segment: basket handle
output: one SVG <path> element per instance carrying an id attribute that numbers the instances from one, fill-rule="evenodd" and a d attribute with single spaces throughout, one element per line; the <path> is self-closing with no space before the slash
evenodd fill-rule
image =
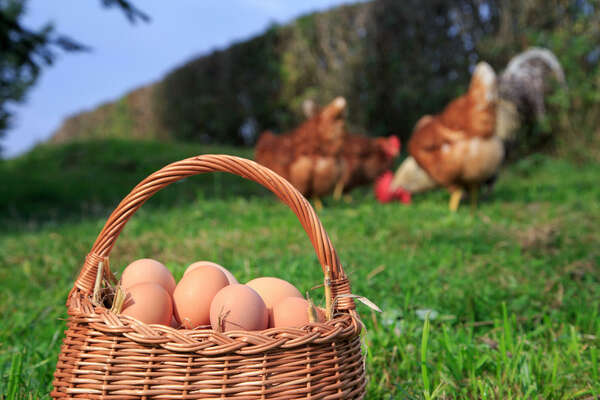
<path id="1" fill-rule="evenodd" d="M 200 155 L 170 164 L 152 174 L 139 183 L 121 202 L 113 212 L 98 236 L 75 282 L 69 298 L 78 291 L 88 294 L 92 293 L 98 270 L 99 263 L 108 256 L 124 226 L 142 204 L 158 191 L 172 183 L 187 177 L 208 172 L 228 172 L 256 182 L 268 189 L 292 209 L 312 242 L 324 274 L 329 268 L 331 280 L 331 301 L 339 294 L 351 294 L 350 285 L 334 248 L 320 221 L 309 202 L 288 181 L 269 169 L 250 160 L 228 155 Z M 340 298 L 336 303 L 338 311 L 354 309 L 354 302 L 349 298 Z"/>

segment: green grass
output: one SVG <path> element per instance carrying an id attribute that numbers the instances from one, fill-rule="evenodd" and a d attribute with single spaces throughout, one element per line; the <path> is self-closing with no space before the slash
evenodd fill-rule
<path id="1" fill-rule="evenodd" d="M 10 160 L 0 160 L 0 176 L 3 188 L 0 198 L 0 210 L 7 210 L 0 217 L 0 223 L 7 219 L 12 223 L 39 225 L 40 221 L 53 221 L 103 215 L 118 204 L 121 197 L 144 177 L 171 162 L 204 153 L 236 154 L 245 157 L 252 157 L 252 150 L 220 146 L 207 146 L 165 142 L 145 141 L 130 142 L 122 139 L 99 139 L 85 142 L 73 142 L 63 145 L 42 145 L 21 157 Z M 237 182 L 234 177 L 222 174 L 202 178 L 201 184 L 175 185 L 166 192 L 157 194 L 151 205 L 171 206 L 193 200 L 204 193 L 214 197 L 227 197 L 260 193 L 260 189 L 247 185 L 231 190 L 231 184 Z M 223 184 L 229 189 L 224 191 Z M 207 193 L 206 186 L 211 188 Z"/>
<path id="2" fill-rule="evenodd" d="M 491 197 L 472 213 L 467 206 L 454 215 L 447 211 L 447 195 L 442 191 L 415 197 L 412 206 L 376 204 L 369 190 L 354 191 L 352 204 L 325 201 L 327 207 L 319 214 L 340 255 L 355 294 L 364 295 L 385 310 L 380 315 L 359 304 L 359 309 L 367 330 L 364 336 L 369 382 L 367 399 L 593 399 L 600 395 L 598 353 L 600 342 L 600 167 L 596 165 L 576 166 L 564 161 L 536 155 L 505 169 Z M 147 154 L 135 145 L 123 141 L 42 148 L 2 166 L 0 180 L 12 182 L 7 196 L 23 204 L 13 204 L 0 231 L 0 398 L 47 397 L 65 325 L 66 308 L 64 302 L 82 262 L 111 209 L 143 175 L 170 161 L 211 149 L 200 146 L 144 144 Z M 144 256 L 162 260 L 179 278 L 187 264 L 199 259 L 211 259 L 228 267 L 242 282 L 261 275 L 274 275 L 293 281 L 303 292 L 323 280 L 313 249 L 292 213 L 256 185 L 234 177 L 194 177 L 165 190 L 163 197 L 150 201 L 129 222 L 111 254 L 112 269 L 120 272 L 129 261 Z M 36 205 L 28 185 L 13 183 L 28 179 L 26 171 L 32 171 L 32 180 L 45 181 L 42 192 L 55 193 Z M 69 171 L 59 159 L 74 149 L 87 155 L 77 162 L 79 171 Z M 98 211 L 87 216 L 84 209 L 72 210 L 87 201 L 98 201 Z M 103 197 L 89 194 L 96 184 L 109 191 Z M 136 159 L 135 173 L 123 166 L 123 160 Z M 16 169 L 23 169 L 18 178 L 6 176 Z M 45 171 L 35 168 L 41 164 L 54 164 Z M 95 184 L 84 182 L 92 170 Z"/>

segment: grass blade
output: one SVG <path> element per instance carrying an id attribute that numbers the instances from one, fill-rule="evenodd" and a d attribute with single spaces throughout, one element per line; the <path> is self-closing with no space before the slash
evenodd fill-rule
<path id="1" fill-rule="evenodd" d="M 7 400 L 17 400 L 17 389 L 19 385 L 21 376 L 22 368 L 22 355 L 20 351 L 16 351 L 13 355 L 11 362 L 7 392 Z"/>
<path id="2" fill-rule="evenodd" d="M 425 318 L 423 329 L 422 341 L 421 342 L 421 370 L 423 383 L 424 387 L 424 391 L 425 399 L 428 400 L 432 399 L 430 392 L 430 383 L 428 374 L 427 363 L 427 352 L 429 336 L 430 325 L 429 318 L 429 312 Z"/>

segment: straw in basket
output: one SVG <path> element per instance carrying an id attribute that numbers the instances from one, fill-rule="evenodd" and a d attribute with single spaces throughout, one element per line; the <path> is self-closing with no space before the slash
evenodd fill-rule
<path id="1" fill-rule="evenodd" d="M 52 397 L 56 399 L 84 398 L 89 399 L 313 399 L 360 399 L 364 397 L 366 381 L 360 338 L 361 323 L 351 297 L 350 285 L 329 238 L 310 204 L 289 182 L 270 170 L 252 161 L 225 155 L 202 155 L 170 164 L 146 178 L 127 195 L 110 216 L 87 257 L 67 301 L 69 318 L 54 377 Z M 218 332 L 210 329 L 182 330 L 160 325 L 147 325 L 127 316 L 119 315 L 93 301 L 92 295 L 100 265 L 106 260 L 121 230 L 140 206 L 156 192 L 169 184 L 189 176 L 214 171 L 228 172 L 259 183 L 270 190 L 292 209 L 310 238 L 324 272 L 330 275 L 330 301 L 334 308 L 334 318 L 324 323 L 312 323 L 302 328 L 274 328 L 256 332 L 240 331 Z M 111 273 L 103 269 L 99 272 L 107 277 Z"/>

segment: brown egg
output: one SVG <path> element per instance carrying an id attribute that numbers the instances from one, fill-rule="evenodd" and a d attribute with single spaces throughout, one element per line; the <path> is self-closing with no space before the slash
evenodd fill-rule
<path id="1" fill-rule="evenodd" d="M 303 298 L 293 297 L 287 297 L 273 307 L 273 327 L 278 328 L 291 327 L 295 327 L 299 328 L 308 324 L 309 320 L 308 312 L 309 308 L 309 302 Z M 315 307 L 317 316 L 317 322 L 321 322 L 325 321 L 325 315 L 320 309 Z"/>
<path id="2" fill-rule="evenodd" d="M 255 290 L 261 297 L 265 303 L 269 312 L 269 326 L 273 326 L 272 321 L 272 307 L 288 297 L 293 297 L 304 298 L 297 288 L 287 281 L 273 277 L 260 277 L 262 278 L 257 278 L 248 282 L 247 285 Z"/>
<path id="3" fill-rule="evenodd" d="M 152 259 L 140 259 L 133 262 L 126 267 L 121 277 L 121 285 L 125 288 L 131 287 L 137 284 L 147 282 L 159 283 L 170 295 L 172 295 L 176 285 L 175 280 L 170 271 L 161 263 Z"/>
<path id="4" fill-rule="evenodd" d="M 188 272 L 192 271 L 201 266 L 213 266 L 219 268 L 226 276 L 228 280 L 229 284 L 237 284 L 238 282 L 236 278 L 234 277 L 232 273 L 220 265 L 209 261 L 199 261 L 194 263 L 189 266 L 188 267 L 184 273 L 184 277 Z"/>
<path id="5" fill-rule="evenodd" d="M 224 287 L 228 285 L 228 281 L 226 275 L 218 268 L 211 266 L 201 266 L 182 277 L 173 294 L 174 309 L 174 313 L 177 320 L 185 329 L 193 329 L 197 327 L 210 324 L 210 306 L 214 296 Z"/>
<path id="6" fill-rule="evenodd" d="M 149 282 L 137 284 L 125 289 L 126 295 L 121 314 L 129 316 L 147 324 L 156 324 L 169 325 L 172 318 L 172 302 L 171 297 L 165 289 L 160 284 Z"/>
<path id="7" fill-rule="evenodd" d="M 243 330 L 247 331 L 262 330 L 268 328 L 268 313 L 265 304 L 256 291 L 246 285 L 236 284 L 227 286 L 219 291 L 212 301 L 210 311 L 210 319 L 212 328 L 220 332 L 235 330 Z"/>

